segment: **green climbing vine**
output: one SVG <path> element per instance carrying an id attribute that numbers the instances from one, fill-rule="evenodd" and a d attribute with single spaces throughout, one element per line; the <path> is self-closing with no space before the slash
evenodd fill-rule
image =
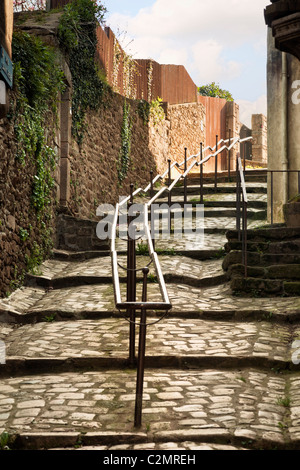
<path id="1" fill-rule="evenodd" d="M 130 162 L 131 142 L 131 133 L 132 125 L 130 117 L 130 104 L 126 102 L 125 98 L 123 108 L 123 119 L 121 131 L 121 148 L 119 153 L 118 166 L 117 164 L 118 174 L 118 178 L 120 185 L 126 177 L 128 171 Z"/>
<path id="2" fill-rule="evenodd" d="M 51 203 L 52 189 L 54 184 L 53 173 L 58 159 L 54 147 L 55 128 L 57 121 L 57 112 L 58 94 L 64 90 L 64 74 L 58 65 L 55 51 L 40 39 L 25 32 L 18 31 L 13 34 L 12 49 L 12 55 L 14 67 L 14 88 L 11 97 L 11 105 L 8 117 L 13 125 L 15 141 L 15 158 L 18 171 L 24 172 L 24 177 L 29 179 L 31 190 L 29 201 L 30 212 L 23 221 L 26 225 L 20 228 L 19 233 L 20 240 L 24 246 L 26 269 L 32 269 L 34 265 L 40 263 L 52 247 L 52 242 L 50 222 L 54 204 Z M 14 281 L 15 285 L 24 275 L 16 271 Z M 38 250 L 39 256 L 35 256 Z M 34 225 L 34 235 L 32 231 Z"/>
<path id="3" fill-rule="evenodd" d="M 22 166 L 26 165 L 29 159 L 35 165 L 36 171 L 32 184 L 31 202 L 36 211 L 38 219 L 44 217 L 46 209 L 50 204 L 50 195 L 54 183 L 52 175 L 56 164 L 56 154 L 54 149 L 48 145 L 45 133 L 46 121 L 50 111 L 54 117 L 57 110 L 58 92 L 64 90 L 64 76 L 61 69 L 57 66 L 55 52 L 38 38 L 23 32 L 16 32 L 13 37 L 13 51 L 14 73 L 15 78 L 14 85 L 16 93 L 15 109 L 13 115 L 15 136 L 17 144 L 16 158 Z"/>
<path id="4" fill-rule="evenodd" d="M 100 72 L 95 61 L 95 56 L 97 48 L 97 35 L 96 31 L 98 23 L 103 21 L 106 10 L 104 6 L 98 4 L 92 0 L 74 0 L 65 6 L 60 20 L 59 29 L 59 36 L 60 46 L 67 56 L 71 73 L 73 89 L 72 92 L 72 134 L 77 139 L 78 143 L 82 142 L 86 129 L 86 113 L 88 109 L 97 109 L 103 101 L 104 91 L 108 87 Z"/>

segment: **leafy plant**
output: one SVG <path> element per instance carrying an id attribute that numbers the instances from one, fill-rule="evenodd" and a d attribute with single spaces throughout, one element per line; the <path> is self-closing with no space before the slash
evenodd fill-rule
<path id="1" fill-rule="evenodd" d="M 281 398 L 278 398 L 277 403 L 279 405 L 283 406 L 287 408 L 291 406 L 290 405 L 291 401 L 289 397 L 285 397 Z"/>
<path id="2" fill-rule="evenodd" d="M 127 174 L 130 162 L 131 144 L 131 132 L 132 126 L 130 116 L 130 106 L 124 99 L 123 112 L 123 119 L 121 131 L 121 147 L 117 164 L 118 170 L 118 179 L 121 184 L 125 178 Z"/>
<path id="3" fill-rule="evenodd" d="M 228 91 L 220 88 L 219 84 L 217 84 L 214 82 L 211 83 L 197 88 L 200 95 L 212 97 L 224 98 L 228 101 L 232 101 L 234 100 L 231 93 Z"/>
<path id="4" fill-rule="evenodd" d="M 9 446 L 10 436 L 8 432 L 4 431 L 0 434 L 0 450 L 9 450 Z"/>
<path id="5" fill-rule="evenodd" d="M 150 273 L 147 278 L 149 283 L 157 283 L 158 281 L 158 280 L 157 276 L 152 273 Z"/>
<path id="6" fill-rule="evenodd" d="M 145 125 L 147 125 L 149 121 L 150 115 L 150 104 L 148 101 L 141 99 L 143 100 L 139 100 L 138 105 L 138 114 L 143 121 Z"/>
<path id="7" fill-rule="evenodd" d="M 48 316 L 45 316 L 44 319 L 45 322 L 54 322 L 56 317 L 56 314 L 55 313 Z"/>
<path id="8" fill-rule="evenodd" d="M 148 244 L 142 241 L 141 242 L 137 244 L 136 253 L 136 254 L 141 255 L 149 255 Z"/>
<path id="9" fill-rule="evenodd" d="M 150 120 L 154 127 L 156 127 L 159 123 L 165 119 L 165 114 L 163 109 L 161 105 L 162 105 L 162 99 L 158 97 L 156 100 L 151 101 L 149 113 Z"/>
<path id="10" fill-rule="evenodd" d="M 27 240 L 29 236 L 29 232 L 26 229 L 20 228 L 19 233 L 20 238 L 23 242 Z"/>
<path id="11" fill-rule="evenodd" d="M 106 85 L 102 78 L 95 61 L 95 57 L 97 48 L 97 37 L 96 30 L 99 22 L 103 21 L 106 10 L 104 6 L 92 0 L 74 0 L 64 7 L 63 14 L 60 20 L 59 29 L 59 36 L 60 46 L 68 58 L 70 70 L 72 77 L 73 92 L 72 93 L 72 135 L 77 138 L 78 144 L 82 142 L 86 127 L 85 117 L 88 109 L 97 109 L 101 103 Z"/>

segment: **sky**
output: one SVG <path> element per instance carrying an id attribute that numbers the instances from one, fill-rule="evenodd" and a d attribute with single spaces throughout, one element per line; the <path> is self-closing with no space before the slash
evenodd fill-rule
<path id="1" fill-rule="evenodd" d="M 113 30 L 125 51 L 136 59 L 152 59 L 162 64 L 184 65 L 187 71 L 197 86 L 205 85 L 214 81 L 222 88 L 230 91 L 234 99 L 240 105 L 240 121 L 251 128 L 251 115 L 259 113 L 267 114 L 266 95 L 267 26 L 264 21 L 264 8 L 269 4 L 268 0 L 129 0 L 102 0 L 107 10 L 105 23 Z"/>

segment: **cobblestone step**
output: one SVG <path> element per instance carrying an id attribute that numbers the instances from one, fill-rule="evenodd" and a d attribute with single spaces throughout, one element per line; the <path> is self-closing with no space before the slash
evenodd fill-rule
<path id="1" fill-rule="evenodd" d="M 7 299 L 0 301 L 0 317 L 2 322 L 23 323 L 55 319 L 67 319 L 102 318 L 116 313 L 114 306 L 113 286 L 106 284 L 87 285 L 58 289 L 48 289 L 29 287 L 23 287 L 15 292 Z M 167 288 L 172 306 L 172 315 L 182 317 L 192 316 L 227 319 L 250 318 L 260 319 L 265 317 L 283 321 L 298 321 L 300 310 L 300 303 L 299 296 L 283 297 L 266 297 L 246 296 L 240 297 L 232 295 L 229 283 L 208 287 L 199 288 L 182 283 L 169 283 Z M 161 298 L 158 284 L 154 282 L 148 285 L 148 299 L 154 301 Z M 142 283 L 137 283 L 137 298 L 141 298 Z M 126 285 L 121 283 L 121 291 L 124 299 L 126 295 Z"/>
<path id="2" fill-rule="evenodd" d="M 300 327 L 283 324 L 275 324 L 265 321 L 249 322 L 212 321 L 200 319 L 183 319 L 163 317 L 160 322 L 152 318 L 148 318 L 146 364 L 151 367 L 209 367 L 215 366 L 229 368 L 250 366 L 291 368 L 293 351 L 292 346 L 293 340 L 298 337 Z M 83 368 L 88 364 L 90 368 L 126 366 L 129 353 L 129 325 L 127 317 L 122 318 L 107 318 L 96 321 L 87 320 L 62 322 L 40 323 L 13 328 L 8 325 L 0 325 L 0 339 L 5 340 L 7 365 L 2 367 L 2 374 L 29 370 L 35 365 L 37 370 L 48 367 L 54 370 L 68 367 L 72 369 Z M 137 315 L 137 331 L 139 322 Z"/>
<path id="3" fill-rule="evenodd" d="M 300 403 L 297 341 L 300 336 L 300 302 L 297 296 L 286 298 L 277 297 L 233 296 L 222 268 L 226 231 L 235 227 L 232 210 L 235 196 L 235 182 L 218 184 L 217 193 L 213 184 L 206 184 L 204 189 L 208 212 L 213 216 L 206 219 L 202 238 L 187 234 L 181 239 L 172 234 L 168 238 L 155 240 L 173 309 L 166 315 L 159 312 L 146 312 L 148 318 L 142 428 L 134 428 L 136 367 L 128 361 L 129 323 L 123 312 L 115 311 L 109 252 L 96 251 L 74 252 L 55 250 L 53 258 L 42 265 L 40 272 L 27 277 L 27 285 L 13 293 L 9 298 L 0 300 L 0 339 L 5 345 L 6 363 L 0 366 L 0 432 L 9 432 L 9 447 L 23 449 L 142 450 L 186 450 L 297 449 L 300 444 Z M 260 213 L 266 204 L 266 183 L 247 183 L 247 190 L 255 212 Z M 155 276 L 150 276 L 148 286 L 148 299 L 157 301 L 161 296 Z M 188 187 L 189 200 L 199 198 L 199 186 L 193 184 Z M 120 264 L 126 265 L 126 242 L 119 242 Z M 182 200 L 183 187 L 176 187 L 172 196 L 173 202 Z M 143 266 L 148 258 L 140 254 L 137 258 L 138 266 Z M 224 209 L 222 217 L 216 217 L 219 202 Z M 255 228 L 263 222 L 249 220 L 249 226 Z M 137 298 L 141 297 L 142 283 L 137 283 Z M 122 297 L 126 295 L 126 284 L 121 282 Z M 124 280 L 125 272 L 120 267 L 120 278 Z"/>
<path id="4" fill-rule="evenodd" d="M 197 444 L 213 444 L 251 448 L 289 449 L 299 447 L 299 372 L 292 375 L 279 374 L 272 371 L 263 371 L 252 369 L 221 371 L 215 369 L 174 371 L 168 370 L 146 369 L 143 400 L 143 423 L 139 433 L 133 426 L 135 391 L 135 370 L 109 370 L 21 376 L 2 380 L 0 387 L 0 429 L 4 426 L 7 432 L 17 440 L 10 445 L 22 449 L 73 446 L 77 444 L 103 446 L 123 445 L 130 446 L 137 445 L 141 448 L 147 448 L 154 443 L 156 447 L 169 443 L 193 442 Z M 294 393 L 293 403 L 285 407 L 287 388 Z"/>

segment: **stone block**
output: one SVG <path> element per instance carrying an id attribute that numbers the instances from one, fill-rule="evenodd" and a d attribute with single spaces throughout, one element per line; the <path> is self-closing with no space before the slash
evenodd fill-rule
<path id="1" fill-rule="evenodd" d="M 284 279 L 288 280 L 289 279 L 300 279 L 300 265 L 298 264 L 294 264 L 290 265 L 277 265 L 271 266 L 267 268 L 268 274 L 271 279 Z"/>
<path id="2" fill-rule="evenodd" d="M 284 292 L 289 295 L 300 295 L 300 282 L 284 282 L 283 285 Z"/>

